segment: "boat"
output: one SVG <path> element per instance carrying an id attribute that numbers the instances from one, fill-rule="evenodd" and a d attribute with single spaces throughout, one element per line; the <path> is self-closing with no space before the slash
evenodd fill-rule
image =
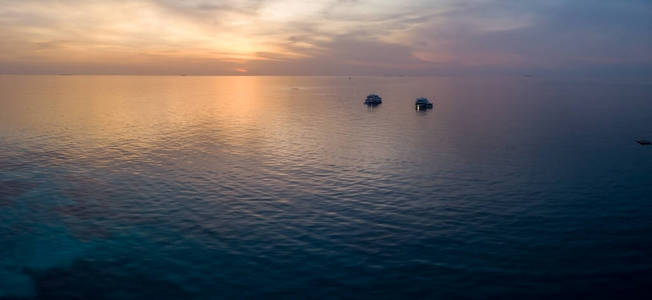
<path id="1" fill-rule="evenodd" d="M 415 109 L 418 110 L 422 110 L 429 109 L 433 108 L 433 104 L 426 98 L 422 97 L 418 98 L 417 98 L 415 102 Z"/>
<path id="2" fill-rule="evenodd" d="M 377 105 L 382 103 L 382 98 L 379 96 L 375 94 L 372 94 L 368 95 L 364 102 L 364 104 L 369 105 Z"/>
<path id="3" fill-rule="evenodd" d="M 651 141 L 647 140 L 646 140 L 640 139 L 642 140 L 637 140 L 635 141 L 641 145 L 651 145 L 652 143 Z"/>

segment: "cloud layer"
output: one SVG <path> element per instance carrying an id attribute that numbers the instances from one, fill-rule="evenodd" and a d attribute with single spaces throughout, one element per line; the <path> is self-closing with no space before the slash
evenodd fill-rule
<path id="1" fill-rule="evenodd" d="M 116 0 L 0 0 L 0 73 L 11 73 L 240 74 L 410 74 L 515 73 L 650 74 L 652 65 L 652 1 L 533 0 L 529 1 L 455 0 L 428 1 L 346 0 L 309 1 L 283 0 L 140 0 L 136 1 Z"/>

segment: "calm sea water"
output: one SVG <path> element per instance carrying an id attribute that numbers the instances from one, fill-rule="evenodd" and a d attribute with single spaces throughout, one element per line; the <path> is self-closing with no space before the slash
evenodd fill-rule
<path id="1" fill-rule="evenodd" d="M 216 77 L 24 76 L 0 76 L 0 298 L 79 299 L 190 299 L 280 297 L 285 298 L 383 298 L 644 297 L 652 283 L 652 147 L 635 144 L 634 138 L 652 138 L 652 85 L 596 82 L 556 82 L 536 78 L 354 77 Z M 413 100 L 422 95 L 436 102 L 432 111 L 414 111 Z M 361 104 L 365 95 L 379 92 L 385 103 L 372 109 Z"/>

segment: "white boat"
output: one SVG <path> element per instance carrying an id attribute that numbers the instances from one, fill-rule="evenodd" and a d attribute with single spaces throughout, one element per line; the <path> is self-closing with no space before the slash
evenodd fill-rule
<path id="1" fill-rule="evenodd" d="M 421 98 L 417 98 L 415 104 L 415 109 L 418 110 L 430 109 L 433 108 L 433 105 L 427 98 L 423 97 L 419 97 Z"/>
<path id="2" fill-rule="evenodd" d="M 382 98 L 379 96 L 375 94 L 372 94 L 368 95 L 364 102 L 364 104 L 369 105 L 377 105 L 382 103 Z"/>

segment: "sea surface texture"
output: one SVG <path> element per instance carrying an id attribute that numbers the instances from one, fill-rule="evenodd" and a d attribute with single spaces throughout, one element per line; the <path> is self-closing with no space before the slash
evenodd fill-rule
<path id="1" fill-rule="evenodd" d="M 0 299 L 67 299 L 364 298 L 512 298 L 541 297 L 646 298 L 652 283 L 652 146 L 640 146 L 634 139 L 652 139 L 652 84 L 547 80 L 534 77 L 491 78 L 419 77 L 296 77 L 0 76 Z M 423 96 L 434 102 L 433 110 L 415 111 L 414 99 Z M 370 92 L 383 96 L 383 103 L 375 108 L 361 104 Z"/>

